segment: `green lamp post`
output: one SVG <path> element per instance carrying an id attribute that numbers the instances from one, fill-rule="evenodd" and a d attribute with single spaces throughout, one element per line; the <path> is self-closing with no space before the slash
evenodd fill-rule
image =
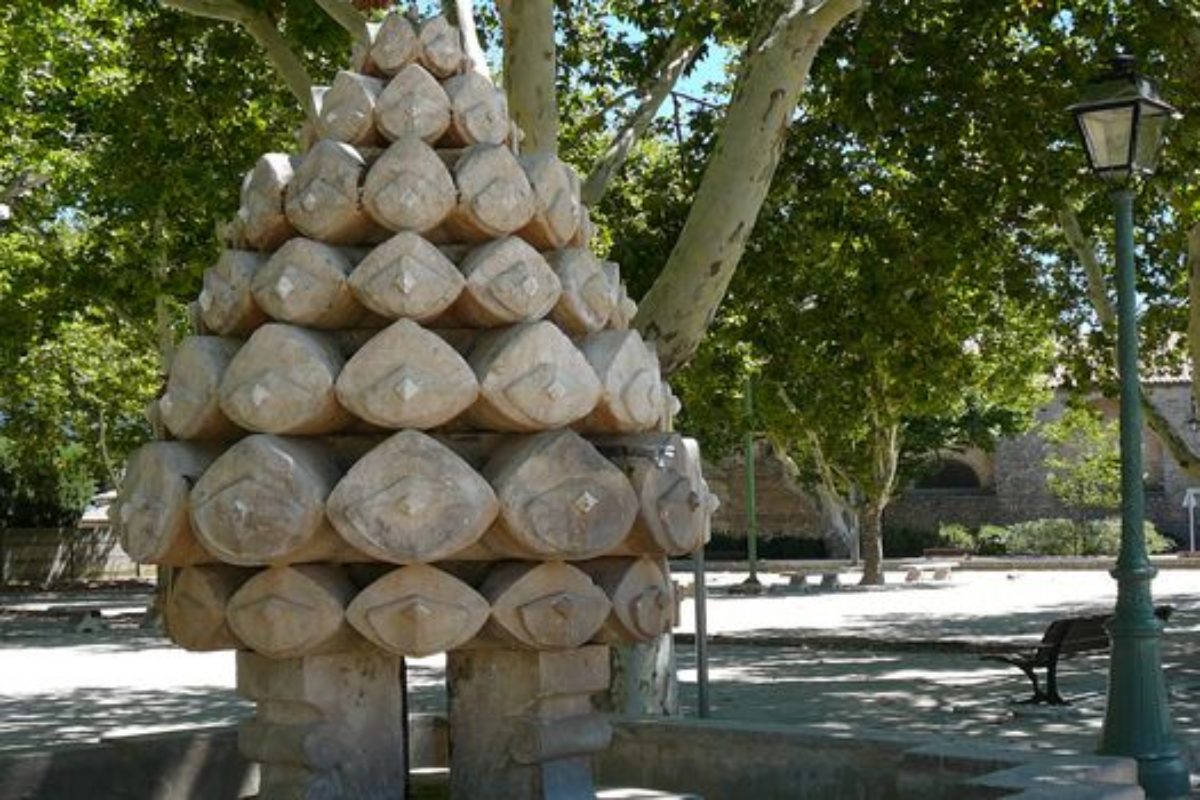
<path id="1" fill-rule="evenodd" d="M 1109 625 L 1111 652 L 1106 711 L 1099 747 L 1100 754 L 1128 756 L 1137 759 L 1140 783 L 1149 798 L 1183 798 L 1189 793 L 1189 770 L 1173 734 L 1161 656 L 1161 625 L 1153 614 L 1151 582 L 1157 570 L 1150 563 L 1144 535 L 1144 502 L 1134 256 L 1133 209 L 1134 185 L 1138 177 L 1154 172 L 1164 135 L 1178 112 L 1160 97 L 1153 82 L 1135 72 L 1132 57 L 1117 56 L 1110 73 L 1090 84 L 1083 100 L 1070 107 L 1084 141 L 1093 173 L 1111 183 L 1116 216 L 1116 247 L 1118 306 L 1118 364 L 1120 376 L 1120 440 L 1122 491 L 1122 523 L 1120 549 L 1113 575 L 1118 585 L 1117 607 Z"/>

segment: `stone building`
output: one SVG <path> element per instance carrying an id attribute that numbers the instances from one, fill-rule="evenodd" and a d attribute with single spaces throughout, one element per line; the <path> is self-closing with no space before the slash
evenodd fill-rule
<path id="1" fill-rule="evenodd" d="M 1040 518 L 1073 516 L 1049 491 L 1046 479 L 1046 444 L 1034 427 L 1029 433 L 1001 440 L 993 452 L 977 450 L 943 453 L 938 468 L 909 487 L 886 508 L 885 531 L 934 532 L 944 523 L 960 523 L 974 529 L 983 524 L 1007 524 Z M 816 500 L 793 480 L 780 462 L 763 446 L 759 451 L 756 494 L 759 532 L 766 547 L 776 537 L 809 541 L 815 550 L 823 534 Z M 1183 503 L 1186 490 L 1200 483 L 1182 471 L 1157 436 L 1146 427 L 1143 432 L 1147 516 L 1163 533 L 1185 543 L 1188 536 L 1188 513 Z M 723 503 L 714 520 L 714 533 L 736 538 L 745 537 L 745 498 L 742 459 L 734 457 L 706 473 Z M 1200 432 L 1196 432 L 1188 381 L 1163 381 L 1146 385 L 1153 402 L 1163 411 L 1177 432 L 1200 451 Z M 1064 397 L 1059 397 L 1036 413 L 1039 422 L 1052 421 L 1064 411 Z M 1114 399 L 1097 398 L 1091 402 L 1107 417 L 1115 419 L 1119 409 Z"/>

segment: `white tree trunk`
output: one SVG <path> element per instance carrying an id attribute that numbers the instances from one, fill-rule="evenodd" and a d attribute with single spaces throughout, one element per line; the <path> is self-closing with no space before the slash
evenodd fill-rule
<path id="1" fill-rule="evenodd" d="M 500 0 L 499 4 L 503 25 L 504 52 L 503 73 L 511 117 L 525 135 L 521 145 L 522 152 L 533 153 L 540 152 L 557 153 L 558 140 L 558 112 L 556 96 L 556 50 L 552 0 Z"/>
<path id="2" fill-rule="evenodd" d="M 821 514 L 822 535 L 828 556 L 832 558 L 851 559 L 857 561 L 860 557 L 860 522 L 859 513 L 849 501 L 827 486 L 817 485 L 815 489 Z"/>
<path id="3" fill-rule="evenodd" d="M 640 306 L 635 323 L 648 339 L 655 340 L 666 372 L 679 368 L 696 350 L 723 297 L 742 254 L 780 160 L 787 132 L 814 58 L 823 41 L 836 24 L 861 6 L 863 0 L 828 0 L 814 6 L 800 0 L 793 0 L 767 34 L 749 48 L 719 137 L 681 235 L 664 268 Z"/>

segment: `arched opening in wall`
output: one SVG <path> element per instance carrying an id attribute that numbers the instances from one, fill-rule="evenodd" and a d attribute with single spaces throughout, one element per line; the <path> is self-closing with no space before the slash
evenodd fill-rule
<path id="1" fill-rule="evenodd" d="M 924 491 L 949 491 L 974 492 L 982 490 L 983 484 L 978 474 L 970 464 L 954 459 L 941 459 L 931 471 L 918 479 L 914 485 L 914 489 Z"/>

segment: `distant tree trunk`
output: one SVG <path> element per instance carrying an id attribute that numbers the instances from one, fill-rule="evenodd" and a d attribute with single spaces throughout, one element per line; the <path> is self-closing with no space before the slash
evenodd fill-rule
<path id="1" fill-rule="evenodd" d="M 872 472 L 870 485 L 864 487 L 865 500 L 860 518 L 863 567 L 862 585 L 880 585 L 884 584 L 883 563 L 883 537 L 882 524 L 883 512 L 893 493 L 898 465 L 900 448 L 900 424 L 882 424 L 877 420 L 871 443 Z"/>
<path id="2" fill-rule="evenodd" d="M 859 510 L 854 507 L 854 503 L 827 486 L 818 484 L 815 489 L 821 516 L 821 528 L 827 554 L 831 558 L 847 558 L 857 561 L 861 556 Z"/>
<path id="3" fill-rule="evenodd" d="M 634 325 L 649 339 L 654 340 L 665 371 L 672 372 L 684 364 L 695 351 L 715 315 L 744 250 L 779 163 L 788 132 L 814 58 L 828 34 L 840 21 L 863 5 L 861 0 L 828 0 L 816 4 L 802 0 L 790 0 L 768 28 L 749 47 L 718 138 L 683 229 L 664 268 L 641 303 Z"/>
<path id="4" fill-rule="evenodd" d="M 884 584 L 882 537 L 882 520 L 884 503 L 874 500 L 868 500 L 863 509 L 861 519 L 861 548 L 863 560 L 863 574 L 860 585 L 880 585 Z"/>
<path id="5" fill-rule="evenodd" d="M 520 147 L 523 152 L 558 153 L 558 111 L 556 93 L 556 48 L 552 0 L 499 0 L 498 5 L 501 13 L 504 47 L 503 76 L 511 117 L 525 134 Z"/>

